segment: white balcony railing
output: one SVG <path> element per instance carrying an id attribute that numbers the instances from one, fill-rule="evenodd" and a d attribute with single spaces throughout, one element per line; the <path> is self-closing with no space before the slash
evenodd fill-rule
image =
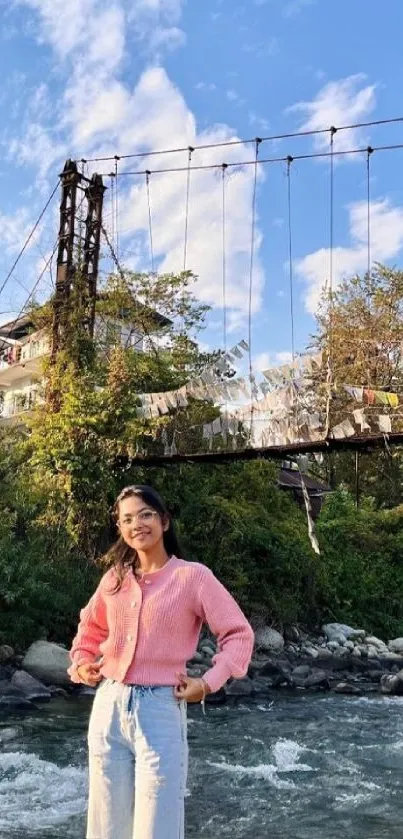
<path id="1" fill-rule="evenodd" d="M 14 365 L 25 363 L 30 360 L 39 357 L 48 353 L 50 349 L 50 345 L 48 337 L 40 333 L 36 333 L 19 345 L 15 345 L 0 352 L 0 370 L 4 369 L 8 369 Z"/>
<path id="2" fill-rule="evenodd" d="M 35 405 L 43 401 L 40 393 L 33 388 L 32 389 L 13 394 L 7 398 L 3 398 L 3 402 L 0 401 L 0 419 L 9 419 L 32 410 Z"/>

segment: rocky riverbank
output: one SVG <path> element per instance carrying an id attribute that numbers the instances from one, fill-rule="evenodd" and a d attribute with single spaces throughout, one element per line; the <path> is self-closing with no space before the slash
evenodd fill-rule
<path id="1" fill-rule="evenodd" d="M 357 695 L 372 692 L 379 692 L 385 695 L 403 695 L 403 638 L 384 641 L 359 629 L 336 623 L 323 626 L 321 636 L 315 638 L 293 626 L 283 634 L 265 626 L 257 627 L 255 651 L 246 678 L 229 681 L 223 690 L 206 698 L 209 703 L 226 702 L 228 697 L 269 696 L 275 690 L 294 691 L 328 691 Z M 69 663 L 68 652 L 63 646 L 45 641 L 36 641 L 23 656 L 16 655 L 13 649 L 6 645 L 0 646 L 0 710 L 28 710 L 39 703 L 50 701 L 53 696 L 86 695 L 94 693 L 91 689 L 72 685 L 66 672 Z M 215 639 L 203 632 L 196 654 L 186 667 L 190 676 L 202 676 L 210 667 L 216 651 Z"/>

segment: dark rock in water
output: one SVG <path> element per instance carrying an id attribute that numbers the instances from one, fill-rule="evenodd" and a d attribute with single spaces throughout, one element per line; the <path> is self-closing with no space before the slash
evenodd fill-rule
<path id="1" fill-rule="evenodd" d="M 362 691 L 356 686 L 350 683 L 345 682 L 341 682 L 333 687 L 333 691 L 340 694 L 353 695 L 362 695 Z"/>
<path id="2" fill-rule="evenodd" d="M 365 674 L 368 679 L 373 682 L 379 683 L 382 675 L 382 670 L 380 669 L 370 669 Z"/>
<path id="3" fill-rule="evenodd" d="M 243 679 L 235 679 L 228 683 L 225 688 L 225 691 L 228 696 L 236 696 L 241 697 L 250 696 L 254 693 L 253 684 L 252 680 L 247 677 Z"/>
<path id="4" fill-rule="evenodd" d="M 15 672 L 11 680 L 11 685 L 12 685 L 22 691 L 26 698 L 32 701 L 43 702 L 48 702 L 51 698 L 51 691 L 39 681 L 24 671 L 20 670 Z"/>
<path id="5" fill-rule="evenodd" d="M 325 671 L 318 668 L 313 668 L 311 673 L 304 681 L 304 688 L 315 688 L 319 690 L 330 690 L 330 685 L 329 681 L 328 676 Z"/>
<path id="6" fill-rule="evenodd" d="M 0 665 L 6 664 L 14 659 L 15 653 L 12 647 L 5 645 L 0 645 Z"/>
<path id="7" fill-rule="evenodd" d="M 13 686 L 9 680 L 0 680 L 0 696 L 6 695 L 23 696 L 24 698 L 24 695 L 20 689 L 14 685 Z"/>
<path id="8" fill-rule="evenodd" d="M 94 697 L 96 693 L 96 689 L 88 686 L 79 686 L 81 687 L 77 690 L 76 695 L 79 698 L 88 698 L 88 697 L 92 698 Z"/>
<path id="9" fill-rule="evenodd" d="M 23 692 L 9 682 L 7 681 L 0 681 L 0 710 L 5 709 L 9 710 L 14 708 L 17 709 L 31 709 L 35 707 L 33 703 L 25 696 Z"/>
<path id="10" fill-rule="evenodd" d="M 64 689 L 60 687 L 53 685 L 52 684 L 49 688 L 52 697 L 57 696 L 65 698 L 69 698 L 69 693 Z"/>
<path id="11" fill-rule="evenodd" d="M 284 667 L 284 662 L 276 663 L 269 659 L 259 670 L 259 677 L 268 677 L 272 679 L 273 687 L 279 687 L 283 685 L 292 685 L 292 680 L 288 672 L 289 668 L 288 662 Z"/>
<path id="12" fill-rule="evenodd" d="M 220 690 L 211 694 L 206 695 L 206 704 L 211 704 L 220 705 L 225 704 L 227 700 L 227 696 L 223 687 Z"/>
<path id="13" fill-rule="evenodd" d="M 10 680 L 13 674 L 13 668 L 9 665 L 0 665 L 0 681 L 5 681 Z"/>
<path id="14" fill-rule="evenodd" d="M 4 727 L 6 728 L 0 728 L 0 745 L 10 742 L 16 738 L 21 737 L 22 733 L 22 729 L 18 728 Z"/>
<path id="15" fill-rule="evenodd" d="M 382 694 L 387 695 L 403 695 L 403 680 L 399 676 L 399 674 L 395 675 L 387 674 L 381 675 L 380 685 Z"/>
<path id="16" fill-rule="evenodd" d="M 262 677 L 258 676 L 253 679 L 253 691 L 256 696 L 263 695 L 267 695 L 273 687 L 273 680 L 267 677 Z"/>
<path id="17" fill-rule="evenodd" d="M 296 679 L 306 679 L 310 674 L 312 668 L 308 665 L 299 665 L 293 669 L 291 673 L 291 677 L 295 680 Z"/>
<path id="18" fill-rule="evenodd" d="M 26 698 L 22 696 L 11 695 L 0 695 L 0 712 L 3 710 L 7 711 L 14 710 L 30 710 L 35 709 L 36 706 L 30 701 Z"/>

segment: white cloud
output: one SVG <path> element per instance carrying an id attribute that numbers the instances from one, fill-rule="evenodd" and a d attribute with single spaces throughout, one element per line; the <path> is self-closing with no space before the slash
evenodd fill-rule
<path id="1" fill-rule="evenodd" d="M 1 249 L 6 251 L 10 254 L 18 253 L 21 247 L 22 242 L 27 238 L 32 226 L 32 219 L 27 208 L 20 208 L 12 215 L 8 215 L 0 213 L 0 241 Z M 32 239 L 27 248 L 31 248 L 34 243 Z"/>
<path id="2" fill-rule="evenodd" d="M 403 207 L 392 207 L 388 199 L 371 202 L 370 212 L 371 226 L 371 257 L 373 262 L 386 262 L 396 257 L 403 247 Z M 334 247 L 333 252 L 333 284 L 334 288 L 344 278 L 367 271 L 367 202 L 361 201 L 353 204 L 348 208 L 350 232 L 352 243 L 350 247 Z M 330 249 L 322 248 L 296 261 L 296 270 L 306 283 L 305 305 L 308 312 L 314 314 L 317 309 L 321 293 L 329 279 Z"/>
<path id="3" fill-rule="evenodd" d="M 11 146 L 11 153 L 18 162 L 38 166 L 41 160 L 62 165 L 63 156 L 84 157 L 124 154 L 161 148 L 206 144 L 238 138 L 227 125 L 215 125 L 201 131 L 183 96 L 160 66 L 154 66 L 144 72 L 133 87 L 122 81 L 120 74 L 125 54 L 133 37 L 150 41 L 154 24 L 169 32 L 178 25 L 182 3 L 178 0 L 136 0 L 126 4 L 116 2 L 109 6 L 102 0 L 73 0 L 68 9 L 60 0 L 24 0 L 38 16 L 40 36 L 53 49 L 60 73 L 60 58 L 66 81 L 59 115 L 52 113 L 52 123 L 41 125 L 37 118 Z M 221 174 L 220 170 L 193 172 L 191 176 L 187 267 L 199 276 L 197 292 L 201 300 L 219 308 L 222 304 L 222 209 Z M 227 298 L 229 331 L 243 328 L 248 305 L 253 168 L 228 172 L 226 233 L 227 249 Z M 185 215 L 186 173 L 151 176 L 153 231 L 156 262 L 161 271 L 180 271 L 183 266 Z M 126 252 L 131 267 L 148 270 L 148 211 L 145 194 L 145 181 L 143 177 L 119 180 L 120 237 L 122 261 Z M 250 149 L 236 146 L 224 149 L 197 151 L 193 157 L 194 164 L 219 164 L 250 157 Z M 186 165 L 187 157 L 185 153 L 123 163 L 119 167 L 162 168 Z M 264 276 L 259 257 L 261 234 L 257 225 L 256 232 L 252 303 L 254 312 L 260 308 Z M 108 173 L 113 166 L 112 162 L 96 165 Z M 74 20 L 66 35 L 71 14 Z M 106 213 L 110 209 L 106 195 Z"/>
<path id="4" fill-rule="evenodd" d="M 193 114 L 189 110 L 179 90 L 175 88 L 162 68 L 155 68 L 143 74 L 134 92 L 126 115 L 127 127 L 119 132 L 125 148 L 155 148 L 205 144 L 221 142 L 234 136 L 226 126 L 216 126 L 199 134 Z M 200 278 L 197 290 L 201 300 L 218 307 L 222 306 L 222 258 L 221 173 L 216 171 L 196 171 L 191 173 L 188 233 L 188 255 L 187 264 Z M 227 257 L 227 305 L 233 310 L 229 320 L 229 329 L 239 328 L 248 304 L 251 216 L 253 177 L 251 167 L 228 178 L 226 233 Z M 150 181 L 154 250 L 161 271 L 177 271 L 183 268 L 185 217 L 186 173 L 174 173 L 163 175 L 152 175 Z M 136 179 L 120 202 L 122 228 L 133 231 L 131 245 L 140 236 L 143 242 L 143 264 L 139 259 L 137 267 L 148 268 L 148 263 L 144 264 L 144 256 L 147 252 L 149 223 L 144 179 Z M 259 308 L 264 275 L 257 255 L 261 236 L 257 230 L 253 301 L 254 311 Z M 200 165 L 222 162 L 222 149 L 196 151 L 193 163 Z M 181 166 L 187 161 L 185 155 L 168 155 L 152 160 L 152 167 L 157 169 Z M 239 147 L 226 149 L 226 163 L 239 155 Z M 142 114 L 146 108 L 148 116 L 147 122 L 133 118 L 133 114 Z"/>
<path id="5" fill-rule="evenodd" d="M 327 83 L 318 93 L 312 101 L 300 101 L 286 110 L 290 113 L 302 113 L 304 118 L 299 126 L 299 130 L 306 131 L 325 129 L 366 121 L 376 105 L 376 85 L 365 85 L 365 74 L 356 74 L 340 80 Z M 336 150 L 341 151 L 358 146 L 363 143 L 363 132 L 359 128 L 336 132 L 334 139 L 334 146 Z M 329 149 L 329 133 L 315 135 L 315 146 L 318 150 Z"/>
<path id="6" fill-rule="evenodd" d="M 288 350 L 283 351 L 264 351 L 256 356 L 253 362 L 254 371 L 262 371 L 269 368 L 284 364 L 289 364 L 292 360 L 292 352 Z"/>

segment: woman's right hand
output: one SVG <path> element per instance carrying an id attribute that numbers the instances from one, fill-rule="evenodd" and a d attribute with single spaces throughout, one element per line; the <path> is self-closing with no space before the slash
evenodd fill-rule
<path id="1" fill-rule="evenodd" d="M 103 662 L 87 662 L 89 663 L 84 663 L 79 666 L 76 671 L 81 683 L 83 683 L 90 687 L 96 687 L 103 678 L 102 674 L 100 672 L 100 668 Z"/>

